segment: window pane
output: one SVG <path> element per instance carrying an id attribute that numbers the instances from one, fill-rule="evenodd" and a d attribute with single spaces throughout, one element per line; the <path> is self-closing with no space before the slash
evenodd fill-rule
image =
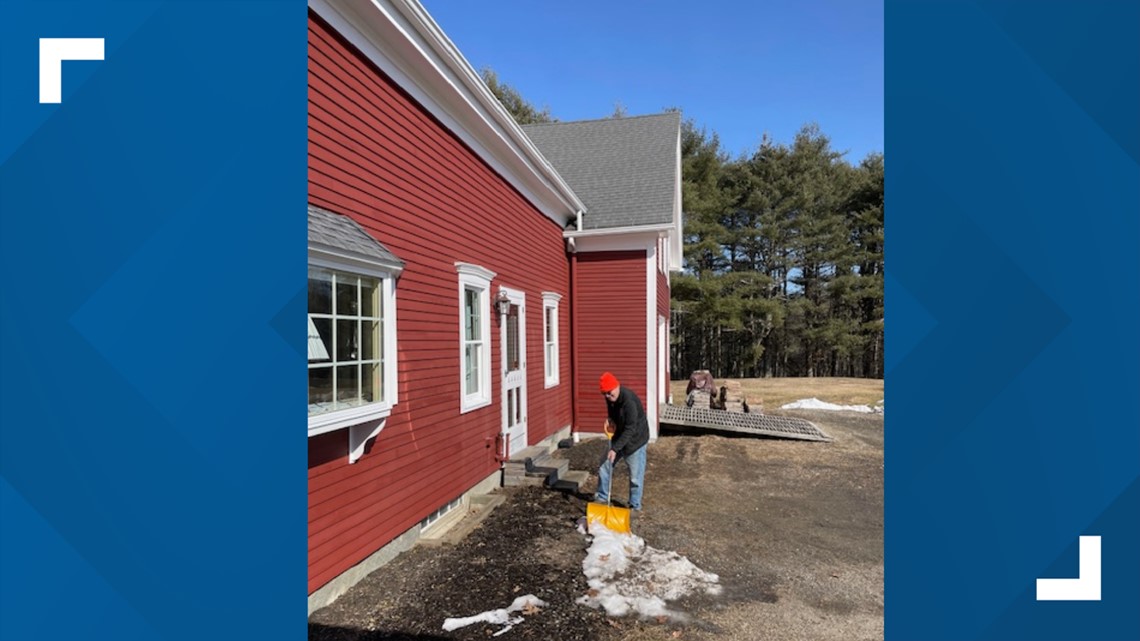
<path id="1" fill-rule="evenodd" d="M 471 289 L 465 289 L 465 336 L 466 340 L 479 340 L 481 337 L 481 332 L 479 308 L 479 292 Z"/>
<path id="2" fill-rule="evenodd" d="M 555 354 L 554 345 L 551 343 L 546 345 L 546 352 L 545 356 L 546 366 L 546 375 L 549 379 L 554 376 L 555 370 L 554 356 Z"/>
<path id="3" fill-rule="evenodd" d="M 466 364 L 464 393 L 467 395 L 476 394 L 480 392 L 479 378 L 480 344 L 476 343 L 471 343 L 465 346 L 465 354 Z"/>
<path id="4" fill-rule="evenodd" d="M 337 344 L 336 359 L 340 362 L 356 360 L 360 360 L 360 343 L 358 333 L 359 321 L 353 320 L 338 320 L 336 322 L 336 329 L 337 333 L 336 338 Z"/>
<path id="5" fill-rule="evenodd" d="M 308 313 L 330 314 L 332 310 L 331 291 L 331 283 L 332 275 L 330 271 L 310 267 L 308 285 Z"/>
<path id="6" fill-rule="evenodd" d="M 546 320 L 546 334 L 545 339 L 548 343 L 554 341 L 554 324 L 555 320 L 554 313 L 554 308 L 550 307 L 545 308 Z"/>
<path id="7" fill-rule="evenodd" d="M 360 356 L 361 360 L 374 360 L 382 358 L 383 346 L 381 339 L 381 325 L 380 321 L 362 321 L 362 336 Z"/>
<path id="8" fill-rule="evenodd" d="M 518 307 L 512 304 L 507 320 L 507 355 L 508 369 L 512 371 L 518 370 L 520 365 L 519 360 L 519 334 Z"/>
<path id="9" fill-rule="evenodd" d="M 383 371 L 380 363 L 363 364 L 361 371 L 362 377 L 361 386 L 363 402 L 376 402 L 383 401 Z"/>
<path id="10" fill-rule="evenodd" d="M 512 427 L 516 424 L 515 417 L 515 390 L 509 390 L 507 394 L 508 406 L 507 414 L 508 424 L 508 428 Z"/>
<path id="11" fill-rule="evenodd" d="M 359 378 L 358 365 L 336 367 L 336 396 L 338 409 L 357 406 L 362 403 L 359 387 Z"/>
<path id="12" fill-rule="evenodd" d="M 308 315 L 307 319 L 308 323 L 307 328 L 307 353 L 309 362 L 316 362 L 326 361 L 331 357 L 327 347 L 327 340 L 332 340 L 322 336 L 312 316 Z"/>
<path id="13" fill-rule="evenodd" d="M 357 287 L 358 277 L 338 272 L 336 274 L 336 306 L 337 314 L 346 315 L 353 315 L 357 314 L 358 306 L 357 299 L 358 291 Z"/>
<path id="14" fill-rule="evenodd" d="M 333 398 L 332 368 L 328 367 L 309 368 L 309 414 L 313 415 L 331 411 Z"/>
<path id="15" fill-rule="evenodd" d="M 333 341 L 332 320 L 328 318 L 311 318 L 313 326 L 311 329 L 315 329 L 316 333 L 321 345 L 310 345 L 309 354 L 310 361 L 322 362 L 326 362 L 331 359 L 333 348 Z M 313 338 L 310 334 L 310 343 L 313 343 Z"/>
<path id="16" fill-rule="evenodd" d="M 381 317 L 381 297 L 382 291 L 380 285 L 381 281 L 377 279 L 366 277 L 360 277 L 361 288 L 360 295 L 362 316 Z"/>

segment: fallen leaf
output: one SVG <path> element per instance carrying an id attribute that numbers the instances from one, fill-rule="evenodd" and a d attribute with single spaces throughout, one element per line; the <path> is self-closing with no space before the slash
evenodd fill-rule
<path id="1" fill-rule="evenodd" d="M 669 617 L 664 615 L 660 615 L 656 617 L 656 622 L 660 624 L 661 624 L 665 623 L 669 621 Z"/>
<path id="2" fill-rule="evenodd" d="M 533 604 L 527 603 L 522 609 L 522 613 L 529 616 L 535 614 L 541 610 Z"/>
<path id="3" fill-rule="evenodd" d="M 603 562 L 608 560 L 610 556 L 609 554 L 603 554 L 598 557 L 600 561 L 604 561 Z"/>
<path id="4" fill-rule="evenodd" d="M 587 591 L 587 596 L 591 598 L 594 598 L 598 596 L 599 592 L 598 590 L 592 588 Z"/>
<path id="5" fill-rule="evenodd" d="M 607 622 L 613 627 L 617 629 L 621 629 L 622 627 L 621 623 L 613 619 L 607 619 Z"/>
<path id="6" fill-rule="evenodd" d="M 675 638 L 680 638 L 682 635 L 682 631 L 680 630 L 674 630 L 671 635 Z"/>
<path id="7" fill-rule="evenodd" d="M 515 585 L 512 591 L 513 593 L 517 593 L 521 590 L 521 586 Z"/>

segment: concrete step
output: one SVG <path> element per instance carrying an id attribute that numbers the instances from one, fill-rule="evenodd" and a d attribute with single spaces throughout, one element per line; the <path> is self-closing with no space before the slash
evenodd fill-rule
<path id="1" fill-rule="evenodd" d="M 528 459 L 526 467 L 526 475 L 546 479 L 553 477 L 553 480 L 548 480 L 548 484 L 556 481 L 558 477 L 569 471 L 569 461 L 565 459 L 555 458 L 548 454 L 544 454 L 536 458 Z"/>
<path id="2" fill-rule="evenodd" d="M 548 483 L 548 487 L 557 491 L 563 492 L 576 495 L 580 494 L 580 487 L 591 477 L 589 472 L 575 470 L 566 472 L 560 476 L 551 483 Z"/>

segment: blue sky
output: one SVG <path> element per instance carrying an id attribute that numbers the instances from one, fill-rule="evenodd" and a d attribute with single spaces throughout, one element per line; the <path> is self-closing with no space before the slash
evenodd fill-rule
<path id="1" fill-rule="evenodd" d="M 427 9 L 476 70 L 488 65 L 535 106 L 547 106 L 561 121 L 609 117 L 619 101 L 630 115 L 657 113 L 670 106 L 680 107 L 686 117 L 719 134 L 724 149 L 733 155 L 754 151 L 765 131 L 776 141 L 788 143 L 803 124 L 814 121 L 853 165 L 872 151 L 883 151 L 883 6 L 881 0 L 779 0 L 775 2 L 676 2 L 512 0 L 422 0 Z"/>

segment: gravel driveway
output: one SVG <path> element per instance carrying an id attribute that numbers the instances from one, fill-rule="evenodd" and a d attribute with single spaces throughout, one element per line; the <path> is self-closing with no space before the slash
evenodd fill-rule
<path id="1" fill-rule="evenodd" d="M 441 630 L 445 617 L 464 617 L 507 606 L 517 597 L 532 593 L 549 604 L 496 639 L 625 641 L 687 639 L 850 641 L 883 637 L 883 416 L 838 412 L 786 411 L 814 422 L 836 440 L 828 443 L 667 432 L 649 448 L 644 516 L 634 521 L 634 531 L 655 548 L 677 551 L 701 568 L 719 575 L 723 593 L 688 597 L 669 606 L 688 615 L 687 621 L 643 621 L 633 617 L 614 619 L 574 601 L 588 589 L 581 565 L 588 542 L 574 527 L 586 508 L 584 499 L 535 488 L 504 489 L 508 499 L 460 544 L 437 549 L 417 547 L 370 575 L 332 605 L 314 613 L 309 620 L 310 640 L 327 641 L 398 639 L 487 639 L 501 627 L 480 623 L 449 632 Z M 572 468 L 594 470 L 605 445 L 602 441 L 587 441 L 557 454 L 570 459 Z M 627 482 L 622 465 L 614 481 L 614 499 L 624 498 Z"/>

